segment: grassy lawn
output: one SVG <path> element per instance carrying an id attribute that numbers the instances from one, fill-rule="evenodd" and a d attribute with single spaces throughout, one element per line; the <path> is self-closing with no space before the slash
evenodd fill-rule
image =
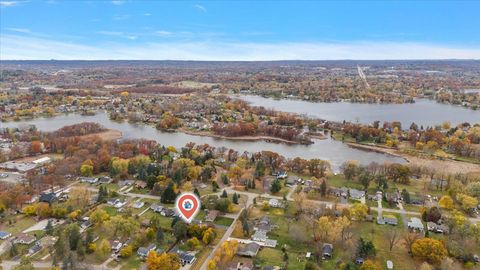
<path id="1" fill-rule="evenodd" d="M 12 235 L 19 233 L 35 224 L 37 221 L 32 217 L 31 217 L 24 215 L 17 215 L 13 217 L 4 218 L 6 219 L 1 221 L 3 221 L 0 225 L 0 231 L 6 231 L 12 233 Z"/>
<path id="2" fill-rule="evenodd" d="M 160 221 L 160 224 L 162 228 L 170 228 L 173 218 L 165 217 L 161 215 L 158 213 L 156 213 L 151 210 L 149 210 L 141 216 L 140 215 L 140 220 L 149 219 L 153 217 L 154 215 L 158 217 Z"/>
<path id="3" fill-rule="evenodd" d="M 122 270 L 129 270 L 138 269 L 142 268 L 140 267 L 143 262 L 142 260 L 135 255 L 133 255 L 126 259 L 122 259 L 122 260 L 120 263 L 122 264 L 121 269 Z"/>
<path id="4" fill-rule="evenodd" d="M 233 223 L 234 219 L 226 217 L 217 217 L 214 221 L 215 224 L 224 226 L 228 227 Z"/>
<path id="5" fill-rule="evenodd" d="M 327 183 L 329 186 L 333 186 L 339 188 L 344 187 L 353 188 L 357 189 L 362 190 L 364 189 L 363 185 L 357 182 L 348 180 L 341 174 L 336 174 L 338 175 L 333 175 L 328 178 Z"/>
<path id="6" fill-rule="evenodd" d="M 194 263 L 190 268 L 192 270 L 199 270 L 203 263 L 208 257 L 212 250 L 212 248 L 208 247 L 204 247 L 200 252 L 196 254 L 197 259 Z"/>

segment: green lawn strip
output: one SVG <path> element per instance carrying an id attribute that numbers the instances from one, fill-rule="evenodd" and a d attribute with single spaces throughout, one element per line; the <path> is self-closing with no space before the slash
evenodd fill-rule
<path id="1" fill-rule="evenodd" d="M 124 260 L 126 261 L 124 263 L 122 259 L 122 265 L 120 269 L 123 270 L 129 270 L 138 269 L 142 268 L 140 267 L 143 262 L 139 257 L 134 254 L 128 258 Z"/>
<path id="2" fill-rule="evenodd" d="M 0 231 L 6 231 L 12 233 L 12 235 L 14 235 L 21 232 L 37 223 L 37 221 L 32 217 L 27 216 L 22 214 L 21 214 L 13 217 L 14 218 L 9 218 L 5 220 L 1 225 L 0 223 Z M 11 220 L 11 224 L 9 224 L 9 220 Z"/>
<path id="3" fill-rule="evenodd" d="M 215 224 L 224 226 L 228 227 L 229 226 L 233 223 L 234 219 L 226 217 L 217 217 L 214 221 Z"/>

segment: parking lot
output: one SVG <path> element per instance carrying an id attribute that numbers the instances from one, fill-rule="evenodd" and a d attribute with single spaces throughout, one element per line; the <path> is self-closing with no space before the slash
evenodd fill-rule
<path id="1" fill-rule="evenodd" d="M 15 184 L 25 181 L 25 175 L 21 173 L 14 172 L 10 172 L 0 171 L 0 181 Z"/>

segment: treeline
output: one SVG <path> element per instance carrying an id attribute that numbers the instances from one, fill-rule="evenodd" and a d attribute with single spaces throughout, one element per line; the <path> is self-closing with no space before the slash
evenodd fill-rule
<path id="1" fill-rule="evenodd" d="M 309 143 L 311 142 L 309 138 L 300 134 L 302 133 L 297 129 L 290 127 L 283 127 L 276 125 L 255 125 L 254 123 L 250 123 L 241 121 L 237 123 L 214 124 L 212 129 L 215 134 L 228 137 L 253 136 L 265 136 L 278 138 L 290 141 L 293 141 L 303 143 Z"/>
<path id="2" fill-rule="evenodd" d="M 103 126 L 97 123 L 91 122 L 83 122 L 83 123 L 71 125 L 69 126 L 65 126 L 51 133 L 50 136 L 57 137 L 63 137 L 80 136 L 97 133 L 102 132 L 106 130 Z"/>

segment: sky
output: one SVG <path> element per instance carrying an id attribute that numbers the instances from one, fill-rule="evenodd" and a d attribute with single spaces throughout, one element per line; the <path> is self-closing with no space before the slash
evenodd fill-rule
<path id="1" fill-rule="evenodd" d="M 331 1 L 172 1 L 124 0 L 109 1 L 51 0 L 46 1 L 34 0 L 0 0 L 0 60 L 35 60 L 39 59 L 78 60 L 236 60 L 244 61 L 271 60 L 406 59 L 480 59 L 480 1 Z"/>

